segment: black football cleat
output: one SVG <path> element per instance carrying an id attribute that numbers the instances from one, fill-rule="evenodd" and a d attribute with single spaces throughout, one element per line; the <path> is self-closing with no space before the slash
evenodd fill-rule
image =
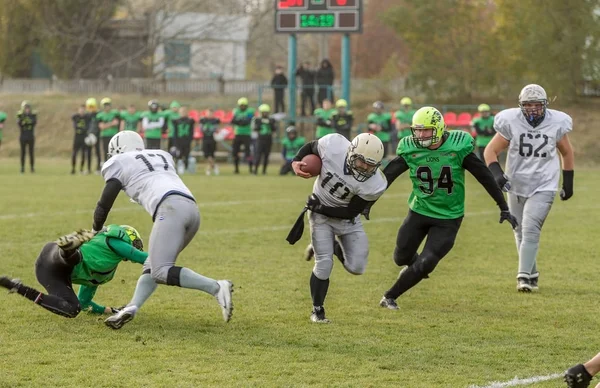
<path id="1" fill-rule="evenodd" d="M 315 306 L 311 315 L 311 321 L 315 323 L 330 323 L 330 322 L 325 316 L 325 311 L 323 307 L 321 306 L 315 307 L 317 306 Z"/>
<path id="2" fill-rule="evenodd" d="M 13 293 L 17 291 L 17 289 L 21 283 L 22 282 L 18 279 L 12 279 L 8 277 L 4 276 L 0 276 L 0 286 L 9 290 L 9 293 Z"/>

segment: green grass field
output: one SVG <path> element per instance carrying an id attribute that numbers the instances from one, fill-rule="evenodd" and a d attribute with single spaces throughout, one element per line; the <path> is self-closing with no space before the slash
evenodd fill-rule
<path id="1" fill-rule="evenodd" d="M 507 224 L 498 225 L 498 208 L 471 176 L 468 180 L 467 213 L 454 248 L 430 277 L 398 300 L 400 312 L 387 311 L 377 306 L 382 294 L 396 278 L 399 270 L 391 259 L 396 232 L 407 210 L 406 200 L 409 188 L 406 177 L 400 178 L 373 208 L 371 220 L 364 222 L 370 241 L 369 265 L 364 276 L 351 276 L 336 262 L 326 306 L 331 325 L 316 325 L 309 322 L 311 306 L 308 285 L 312 264 L 301 259 L 309 234 L 292 247 L 284 239 L 311 189 L 312 181 L 274 175 L 279 166 L 272 166 L 268 176 L 233 176 L 225 166 L 220 177 L 199 175 L 183 177 L 198 200 L 202 216 L 201 230 L 177 262 L 210 277 L 231 279 L 235 284 L 233 321 L 225 325 L 215 299 L 196 291 L 161 286 L 131 323 L 118 332 L 106 328 L 99 317 L 83 312 L 73 321 L 51 314 L 16 294 L 0 293 L 0 387 L 179 387 L 236 386 L 447 387 L 490 386 L 491 382 L 556 374 L 600 351 L 597 329 L 597 307 L 600 240 L 596 234 L 600 208 L 594 195 L 600 190 L 600 170 L 577 170 L 575 196 L 568 202 L 557 201 L 544 228 L 538 261 L 541 274 L 539 293 L 526 295 L 515 292 L 517 256 L 512 233 Z M 69 161 L 55 159 L 39 160 L 36 175 L 19 175 L 17 159 L 1 159 L 0 164 L 0 227 L 2 231 L 0 273 L 21 278 L 25 283 L 39 288 L 32 266 L 43 244 L 77 228 L 91 228 L 93 211 L 104 183 L 99 176 L 71 176 Z M 95 299 L 100 303 L 119 306 L 127 302 L 132 295 L 141 266 L 124 262 L 112 282 L 100 288 Z M 121 194 L 108 222 L 133 224 L 147 239 L 152 225 L 149 215 Z M 529 386 L 562 387 L 559 378 Z"/>

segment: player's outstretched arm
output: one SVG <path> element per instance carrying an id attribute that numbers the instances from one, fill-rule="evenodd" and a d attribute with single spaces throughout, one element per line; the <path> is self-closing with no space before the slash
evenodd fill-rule
<path id="1" fill-rule="evenodd" d="M 557 144 L 557 147 L 562 157 L 563 179 L 563 186 L 560 195 L 561 200 L 567 200 L 573 196 L 574 167 L 574 152 L 567 134 L 565 134 L 562 138 Z"/>
<path id="2" fill-rule="evenodd" d="M 392 160 L 383 170 L 383 172 L 387 180 L 387 187 L 389 188 L 396 178 L 397 178 L 402 174 L 409 169 L 409 168 L 405 160 L 402 156 L 398 156 Z"/>
<path id="3" fill-rule="evenodd" d="M 510 214 L 508 206 L 502 191 L 498 185 L 492 173 L 478 157 L 472 152 L 463 160 L 462 166 L 471 173 L 486 190 L 488 193 L 496 202 L 501 211 L 500 223 L 507 220 L 514 229 L 517 225 L 516 218 Z"/>
<path id="4" fill-rule="evenodd" d="M 94 212 L 93 231 L 97 232 L 101 230 L 116 199 L 119 193 L 122 188 L 122 185 L 120 181 L 116 179 L 109 179 L 106 183 L 100 199 L 97 204 L 96 208 Z"/>
<path id="5" fill-rule="evenodd" d="M 97 288 L 97 286 L 89 286 L 81 285 L 77 296 L 82 310 L 90 309 L 90 312 L 97 314 L 111 314 L 117 311 L 111 308 L 103 306 L 98 304 L 93 301 Z"/>
<path id="6" fill-rule="evenodd" d="M 139 250 L 122 240 L 115 238 L 108 237 L 106 242 L 109 247 L 119 256 L 126 260 L 134 262 L 140 264 L 144 264 L 148 256 L 148 253 Z"/>

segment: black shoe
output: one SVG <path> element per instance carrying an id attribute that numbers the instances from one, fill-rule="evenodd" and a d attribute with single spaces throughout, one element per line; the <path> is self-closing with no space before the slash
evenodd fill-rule
<path id="1" fill-rule="evenodd" d="M 566 371 L 564 376 L 564 380 L 569 388 L 587 388 L 593 378 L 585 368 L 583 364 L 579 364 L 570 368 Z"/>
<path id="2" fill-rule="evenodd" d="M 399 310 L 399 308 L 395 300 L 391 298 L 387 298 L 384 296 L 383 296 L 379 304 L 380 306 L 391 310 Z"/>
<path id="3" fill-rule="evenodd" d="M 534 277 L 536 278 L 531 278 L 529 279 L 529 283 L 531 287 L 532 291 L 537 291 L 539 290 L 538 281 L 538 277 Z"/>
<path id="4" fill-rule="evenodd" d="M 325 311 L 323 307 L 321 306 L 315 306 L 311 315 L 311 321 L 315 323 L 330 323 L 330 322 L 325 316 Z"/>
<path id="5" fill-rule="evenodd" d="M 524 277 L 521 277 L 517 278 L 517 291 L 520 292 L 529 293 L 533 290 L 530 283 L 530 279 Z"/>
<path id="6" fill-rule="evenodd" d="M 71 173 L 71 175 L 75 175 L 76 171 L 74 170 L 72 170 Z"/>
<path id="7" fill-rule="evenodd" d="M 5 276 L 1 276 L 3 277 L 0 277 L 0 286 L 5 288 L 9 290 L 9 294 L 10 293 L 16 292 L 16 291 L 18 287 L 21 283 L 19 279 L 12 279 Z"/>

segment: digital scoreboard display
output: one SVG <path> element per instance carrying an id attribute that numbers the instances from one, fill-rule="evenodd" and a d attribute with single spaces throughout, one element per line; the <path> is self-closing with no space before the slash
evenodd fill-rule
<path id="1" fill-rule="evenodd" d="M 325 32 L 340 33 L 358 33 L 362 32 L 362 0 L 276 0 L 275 23 L 275 31 L 281 33 L 313 33 L 317 32 L 321 33 Z"/>

